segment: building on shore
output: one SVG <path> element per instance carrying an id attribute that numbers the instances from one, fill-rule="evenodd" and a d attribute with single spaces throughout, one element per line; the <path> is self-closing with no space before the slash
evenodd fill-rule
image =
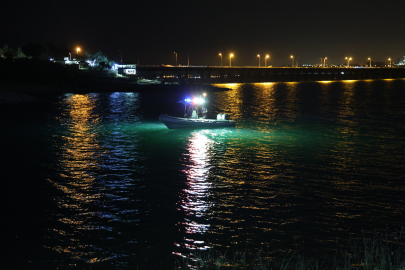
<path id="1" fill-rule="evenodd" d="M 405 56 L 404 56 L 400 58 L 398 58 L 398 63 L 396 65 L 400 66 L 404 66 L 405 64 Z"/>
<path id="2" fill-rule="evenodd" d="M 118 63 L 120 64 L 115 63 L 111 68 L 114 72 L 115 70 L 119 76 L 132 76 L 137 75 L 136 68 L 136 64 L 130 63 Z"/>

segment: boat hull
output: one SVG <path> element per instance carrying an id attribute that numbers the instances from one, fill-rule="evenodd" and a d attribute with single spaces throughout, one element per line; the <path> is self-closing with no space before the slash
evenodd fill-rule
<path id="1" fill-rule="evenodd" d="M 166 115 L 161 115 L 158 119 L 162 122 L 170 129 L 196 128 L 216 128 L 231 127 L 235 127 L 235 121 L 231 120 L 226 120 L 204 119 L 198 119 L 184 118 L 174 117 Z"/>

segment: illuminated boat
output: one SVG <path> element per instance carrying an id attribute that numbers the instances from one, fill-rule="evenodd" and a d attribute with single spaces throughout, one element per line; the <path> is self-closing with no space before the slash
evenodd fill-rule
<path id="1" fill-rule="evenodd" d="M 206 119 L 202 118 L 198 119 L 194 118 L 184 118 L 176 117 L 165 115 L 161 115 L 158 119 L 162 122 L 170 129 L 193 128 L 216 128 L 231 127 L 235 127 L 235 121 L 233 120 L 226 120 L 220 119 L 222 120 L 214 119 Z"/>
<path id="2" fill-rule="evenodd" d="M 207 101 L 204 93 L 204 99 L 203 97 L 191 99 L 187 99 L 179 102 L 185 105 L 185 112 L 184 117 L 176 117 L 163 114 L 158 119 L 165 124 L 169 129 L 196 128 L 214 128 L 235 127 L 235 120 L 229 120 L 227 114 L 218 114 L 216 119 L 207 119 L 207 109 L 203 106 Z"/>

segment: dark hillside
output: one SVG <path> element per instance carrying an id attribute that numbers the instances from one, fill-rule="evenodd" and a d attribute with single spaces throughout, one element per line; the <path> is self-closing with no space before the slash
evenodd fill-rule
<path id="1" fill-rule="evenodd" d="M 47 85 L 55 85 L 59 86 L 68 85 L 75 85 L 91 78 L 91 75 L 81 72 L 76 66 L 64 66 L 58 63 L 36 59 L 29 59 L 25 58 L 21 59 L 0 59 L 0 81 L 11 82 L 29 83 Z"/>

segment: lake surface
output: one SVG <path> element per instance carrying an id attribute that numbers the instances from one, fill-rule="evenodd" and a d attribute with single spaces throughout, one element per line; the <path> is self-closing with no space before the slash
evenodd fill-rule
<path id="1" fill-rule="evenodd" d="M 0 136 L 2 157 L 0 176 L 2 187 L 2 223 L 6 225 L 2 250 L 4 269 L 99 269 L 137 269 L 151 269 L 171 256 L 187 256 L 195 251 L 213 249 L 223 252 L 234 252 L 247 249 L 264 250 L 273 258 L 292 250 L 307 248 L 322 259 L 329 250 L 335 247 L 336 240 L 343 242 L 353 236 L 387 230 L 400 230 L 405 222 L 405 80 L 380 80 L 307 83 L 230 84 L 216 85 L 230 90 L 207 92 L 209 116 L 214 117 L 219 113 L 227 113 L 237 121 L 236 128 L 208 130 L 170 130 L 157 120 L 161 113 L 181 116 L 184 108 L 176 102 L 190 96 L 190 93 L 119 93 L 66 94 L 56 98 L 52 104 L 40 107 L 4 108 L 0 110 L 1 130 Z"/>

